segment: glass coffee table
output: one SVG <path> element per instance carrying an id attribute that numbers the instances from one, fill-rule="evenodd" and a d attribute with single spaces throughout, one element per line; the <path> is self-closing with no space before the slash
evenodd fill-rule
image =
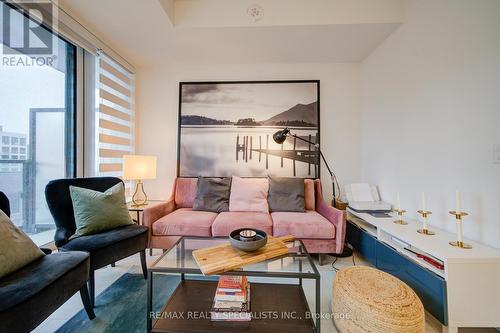
<path id="1" fill-rule="evenodd" d="M 236 275 L 245 275 L 251 283 L 250 301 L 251 321 L 245 322 L 223 322 L 210 320 L 210 312 L 217 285 L 217 276 L 204 276 L 192 256 L 193 250 L 228 243 L 228 238 L 180 237 L 173 247 L 161 255 L 148 269 L 147 308 L 147 332 L 211 332 L 226 333 L 240 331 L 266 333 L 264 332 L 285 333 L 320 332 L 320 275 L 311 257 L 300 240 L 293 242 L 288 254 L 223 274 Z M 159 312 L 152 312 L 153 298 L 159 296 L 153 294 L 153 285 L 160 282 L 157 277 L 163 274 L 173 274 L 179 276 L 175 290 Z M 304 292 L 303 283 L 312 284 L 315 291 L 313 306 L 315 312 L 311 312 L 308 300 Z"/>

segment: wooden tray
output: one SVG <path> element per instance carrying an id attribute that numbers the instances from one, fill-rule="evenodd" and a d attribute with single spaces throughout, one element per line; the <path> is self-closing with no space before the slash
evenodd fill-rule
<path id="1" fill-rule="evenodd" d="M 246 252 L 232 247 L 229 243 L 193 251 L 193 256 L 204 275 L 213 275 L 237 269 L 247 265 L 258 263 L 272 258 L 284 255 L 288 253 L 288 248 L 284 243 L 293 241 L 295 238 L 289 235 L 275 238 L 269 235 L 267 244 L 263 247 L 253 252 Z"/>

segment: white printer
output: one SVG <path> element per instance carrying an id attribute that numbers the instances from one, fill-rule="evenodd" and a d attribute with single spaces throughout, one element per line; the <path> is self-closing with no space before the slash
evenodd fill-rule
<path id="1" fill-rule="evenodd" d="M 348 203 L 348 207 L 358 212 L 387 212 L 391 211 L 391 204 L 384 202 L 380 200 L 380 196 L 378 190 L 376 186 L 365 183 L 353 183 L 345 186 L 345 192 Z"/>

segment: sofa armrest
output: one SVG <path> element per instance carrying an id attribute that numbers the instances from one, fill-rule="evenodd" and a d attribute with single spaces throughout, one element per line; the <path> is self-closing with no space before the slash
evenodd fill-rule
<path id="1" fill-rule="evenodd" d="M 315 182 L 316 211 L 324 217 L 329 221 L 335 226 L 335 231 L 336 253 L 342 253 L 344 247 L 346 230 L 346 212 L 335 208 L 327 204 L 323 197 L 320 179 L 316 179 Z"/>
<path id="2" fill-rule="evenodd" d="M 152 227 L 155 222 L 164 216 L 167 215 L 175 210 L 175 203 L 173 198 L 169 198 L 166 202 L 144 209 L 143 214 L 143 225 L 148 227 L 148 243 L 149 245 L 152 235 Z"/>

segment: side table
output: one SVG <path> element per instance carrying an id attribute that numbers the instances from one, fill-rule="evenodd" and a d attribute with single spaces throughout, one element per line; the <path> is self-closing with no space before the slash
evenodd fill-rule
<path id="1" fill-rule="evenodd" d="M 136 214 L 135 222 L 140 225 L 142 225 L 141 216 L 141 214 L 145 209 L 156 205 L 165 202 L 165 200 L 148 200 L 148 201 L 145 205 L 135 206 L 134 206 L 132 201 L 127 202 L 127 207 L 130 213 L 131 212 L 135 212 Z M 152 256 L 152 250 L 150 247 L 149 252 L 150 256 Z"/>

